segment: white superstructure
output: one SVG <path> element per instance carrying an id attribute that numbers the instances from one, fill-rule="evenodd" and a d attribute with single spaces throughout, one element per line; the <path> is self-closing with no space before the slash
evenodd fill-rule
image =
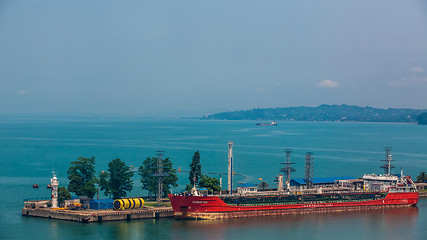
<path id="1" fill-rule="evenodd" d="M 388 174 L 382 175 L 370 174 L 366 174 L 363 176 L 364 188 L 365 190 L 369 190 L 389 192 L 403 192 L 416 190 L 415 184 L 409 176 L 404 176 L 402 172 L 400 176 Z"/>

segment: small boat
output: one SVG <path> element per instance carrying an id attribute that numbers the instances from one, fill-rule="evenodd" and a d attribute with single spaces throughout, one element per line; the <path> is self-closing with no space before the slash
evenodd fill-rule
<path id="1" fill-rule="evenodd" d="M 261 126 L 275 126 L 278 124 L 274 121 L 270 123 L 256 123 L 256 125 Z"/>
<path id="2" fill-rule="evenodd" d="M 52 187 L 49 183 L 47 186 L 48 189 L 52 189 Z"/>
<path id="3" fill-rule="evenodd" d="M 33 184 L 33 188 L 39 188 L 39 185 L 37 184 Z"/>

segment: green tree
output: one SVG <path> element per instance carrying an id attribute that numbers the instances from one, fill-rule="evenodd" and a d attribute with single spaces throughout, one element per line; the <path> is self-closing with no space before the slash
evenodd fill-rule
<path id="1" fill-rule="evenodd" d="M 420 183 L 425 182 L 427 181 L 427 176 L 426 172 L 422 171 L 424 172 L 420 172 L 420 173 L 417 177 L 417 178 L 416 182 Z"/>
<path id="2" fill-rule="evenodd" d="M 106 196 L 110 196 L 111 197 L 110 193 L 109 182 L 110 177 L 110 173 L 105 171 L 103 171 L 98 174 L 99 179 L 99 183 L 100 191 L 104 191 L 104 195 Z"/>
<path id="3" fill-rule="evenodd" d="M 203 187 L 208 189 L 211 191 L 219 191 L 221 190 L 220 186 L 220 182 L 218 179 L 204 175 L 201 175 L 201 177 L 199 183 L 199 187 Z"/>
<path id="4" fill-rule="evenodd" d="M 268 188 L 268 184 L 264 181 L 262 181 L 259 185 L 260 189 L 262 189 L 263 190 Z"/>
<path id="5" fill-rule="evenodd" d="M 71 195 L 69 191 L 68 191 L 66 187 L 60 186 L 62 187 L 58 187 L 58 201 L 60 205 L 63 205 L 65 201 L 66 200 L 67 200 L 71 199 Z"/>
<path id="6" fill-rule="evenodd" d="M 157 178 L 153 176 L 157 170 L 157 157 L 148 157 L 139 168 L 138 172 L 141 177 L 142 189 L 148 191 L 149 196 L 156 196 L 158 187 Z M 163 177 L 163 197 L 170 193 L 170 188 L 178 186 L 177 182 L 178 178 L 176 174 L 176 169 L 173 169 L 173 165 L 170 159 L 166 158 L 167 159 L 163 159 L 163 172 L 169 175 Z"/>
<path id="7" fill-rule="evenodd" d="M 133 189 L 133 182 L 131 179 L 133 175 L 128 166 L 124 162 L 119 159 L 113 159 L 108 165 L 108 172 L 101 172 L 99 175 L 99 180 L 100 178 L 99 184 L 102 192 L 104 190 L 104 194 L 112 196 L 115 199 L 119 199 L 126 196 L 128 192 Z"/>
<path id="8" fill-rule="evenodd" d="M 90 198 L 93 198 L 96 192 L 95 184 L 98 180 L 95 175 L 95 166 L 94 168 L 95 160 L 94 156 L 90 158 L 79 157 L 77 161 L 72 161 L 69 168 L 67 172 L 68 174 L 69 184 L 68 189 L 70 192 L 74 192 L 77 196 L 86 196 Z"/>
<path id="9" fill-rule="evenodd" d="M 197 186 L 198 184 L 202 174 L 201 172 L 200 155 L 199 151 L 196 151 L 193 156 L 192 161 L 190 165 L 190 169 L 189 176 L 190 186 L 193 186 L 194 183 L 194 181 Z"/>

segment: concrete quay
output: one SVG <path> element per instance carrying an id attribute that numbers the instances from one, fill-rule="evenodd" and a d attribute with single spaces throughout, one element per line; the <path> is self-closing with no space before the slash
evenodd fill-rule
<path id="1" fill-rule="evenodd" d="M 158 207 L 154 208 L 134 209 L 130 210 L 116 211 L 111 209 L 105 210 L 68 210 L 58 209 L 58 210 L 47 208 L 25 208 L 25 206 L 22 210 L 22 216 L 26 216 L 46 218 L 63 220 L 74 221 L 85 223 L 123 220 L 144 219 L 162 218 L 169 217 L 173 217 L 174 215 L 171 207 Z"/>

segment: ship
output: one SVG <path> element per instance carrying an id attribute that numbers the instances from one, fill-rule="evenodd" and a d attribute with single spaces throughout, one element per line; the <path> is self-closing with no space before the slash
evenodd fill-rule
<path id="1" fill-rule="evenodd" d="M 383 166 L 385 174 L 365 174 L 360 178 L 333 178 L 333 182 L 316 184 L 315 179 L 304 179 L 304 183 L 299 185 L 290 179 L 290 173 L 294 170 L 290 166 L 289 158 L 287 159 L 286 166 L 282 169 L 286 179 L 282 175 L 276 176 L 277 189 L 258 189 L 256 185 L 246 185 L 233 190 L 229 188 L 225 194 L 205 195 L 200 195 L 194 185 L 191 193 L 172 194 L 168 195 L 176 218 L 189 219 L 222 219 L 269 216 L 279 216 L 291 214 L 299 214 L 366 210 L 382 208 L 414 207 L 419 201 L 419 193 L 411 177 L 403 175 L 403 171 L 398 175 L 390 174 L 391 164 L 391 155 L 387 150 L 387 163 Z M 306 155 L 306 167 L 312 158 Z"/>
<path id="2" fill-rule="evenodd" d="M 272 123 L 256 123 L 256 125 L 261 126 L 276 126 L 277 124 L 277 122 L 275 121 L 270 122 Z"/>

